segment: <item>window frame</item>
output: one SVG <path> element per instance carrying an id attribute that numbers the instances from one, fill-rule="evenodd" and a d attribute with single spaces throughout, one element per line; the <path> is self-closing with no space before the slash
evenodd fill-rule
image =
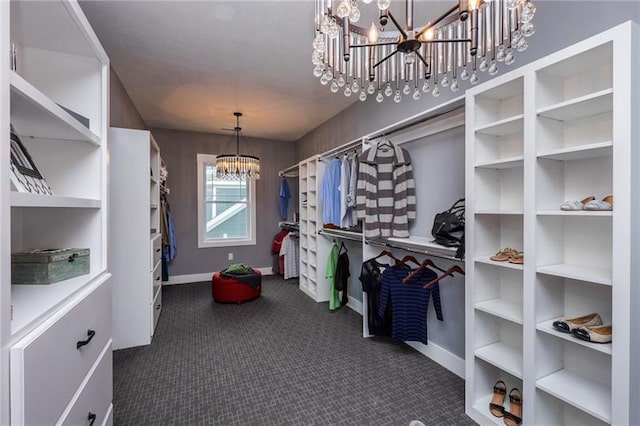
<path id="1" fill-rule="evenodd" d="M 198 248 L 208 248 L 238 246 L 256 245 L 256 184 L 254 179 L 247 179 L 248 193 L 249 200 L 247 200 L 248 210 L 247 218 L 249 222 L 247 228 L 247 237 L 239 238 L 217 239 L 206 238 L 205 210 L 206 198 L 205 190 L 206 190 L 205 176 L 204 172 L 206 163 L 215 164 L 217 155 L 207 154 L 197 154 L 197 192 L 198 214 Z"/>

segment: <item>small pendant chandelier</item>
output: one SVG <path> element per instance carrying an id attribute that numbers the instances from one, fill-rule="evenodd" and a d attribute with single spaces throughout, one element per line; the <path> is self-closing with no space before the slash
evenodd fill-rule
<path id="1" fill-rule="evenodd" d="M 260 179 L 260 161 L 258 157 L 252 155 L 240 154 L 240 134 L 241 128 L 239 125 L 239 119 L 242 115 L 241 111 L 232 113 L 236 118 L 236 125 L 233 130 L 236 137 L 236 154 L 224 154 L 216 156 L 216 178 L 224 180 L 235 180 Z"/>

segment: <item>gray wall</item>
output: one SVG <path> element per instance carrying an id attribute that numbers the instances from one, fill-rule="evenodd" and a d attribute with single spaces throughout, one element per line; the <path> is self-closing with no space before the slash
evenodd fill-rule
<path id="1" fill-rule="evenodd" d="M 173 216 L 177 238 L 177 256 L 169 265 L 169 276 L 204 273 L 222 269 L 229 263 L 227 256 L 229 252 L 234 252 L 234 261 L 248 264 L 255 267 L 269 267 L 273 264 L 270 252 L 273 237 L 279 230 L 278 191 L 280 182 L 277 172 L 295 164 L 295 154 L 292 142 L 287 142 L 241 137 L 241 152 L 257 155 L 261 160 L 261 179 L 257 181 L 256 193 L 257 201 L 257 245 L 199 249 L 197 245 L 197 194 L 196 157 L 197 153 L 208 154 L 216 154 L 235 151 L 235 142 L 232 134 L 222 135 L 162 129 L 151 129 L 168 169 L 167 186 L 172 190 L 168 198 Z M 293 198 L 289 203 L 290 217 L 296 202 Z M 297 192 L 297 184 L 293 186 L 293 180 L 289 180 L 291 190 Z"/>
<path id="2" fill-rule="evenodd" d="M 517 53 L 515 63 L 510 67 L 500 63 L 500 72 L 496 75 L 502 75 L 509 69 L 518 67 L 582 40 L 628 20 L 640 21 L 640 2 L 636 0 L 632 1 L 569 1 L 535 0 L 537 10 L 534 22 L 538 31 L 530 38 L 528 51 Z M 405 118 L 438 105 L 454 97 L 449 89 L 444 89 L 440 98 L 434 98 L 429 94 L 424 96 L 418 101 L 407 99 L 398 105 L 388 98 L 380 105 L 372 98 L 364 102 L 359 101 L 312 131 L 296 142 L 296 153 L 299 161 L 317 153 L 321 153 L 360 137 Z M 460 96 L 469 83 L 465 82 L 455 96 Z M 480 73 L 481 82 L 488 80 L 489 74 Z"/>
<path id="3" fill-rule="evenodd" d="M 117 127 L 139 129 L 147 129 L 146 125 L 114 70 L 110 67 L 110 126 Z"/>

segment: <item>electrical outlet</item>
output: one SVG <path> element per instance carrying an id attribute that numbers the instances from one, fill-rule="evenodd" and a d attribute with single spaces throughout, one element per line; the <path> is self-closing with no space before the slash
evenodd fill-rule
<path id="1" fill-rule="evenodd" d="M 228 253 L 228 260 L 233 260 L 234 257 L 232 252 Z"/>

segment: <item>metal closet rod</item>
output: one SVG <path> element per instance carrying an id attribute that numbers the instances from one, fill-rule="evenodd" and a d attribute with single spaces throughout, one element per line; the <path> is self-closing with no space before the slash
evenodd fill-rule
<path id="1" fill-rule="evenodd" d="M 332 237 L 349 240 L 353 241 L 362 242 L 362 237 L 360 236 L 359 238 L 354 235 L 354 236 L 346 234 L 336 233 L 322 229 L 318 231 L 318 234 L 327 236 Z"/>
<path id="2" fill-rule="evenodd" d="M 283 177 L 291 177 L 298 176 L 299 174 L 299 166 L 297 163 L 283 170 L 279 171 L 279 176 Z M 295 172 L 295 174 L 287 174 L 291 172 Z"/>
<path id="3" fill-rule="evenodd" d="M 362 138 L 358 139 L 323 153 L 318 156 L 318 160 L 323 161 L 328 158 L 333 158 L 342 154 L 350 151 L 354 149 L 357 151 L 361 148 Z"/>
<path id="4" fill-rule="evenodd" d="M 459 262 L 464 262 L 464 259 L 456 258 L 456 257 L 443 254 L 426 250 L 421 250 L 411 247 L 393 244 L 389 243 L 385 241 L 375 240 L 365 240 L 365 244 L 376 245 L 376 246 L 392 248 L 399 249 L 420 254 Z"/>

